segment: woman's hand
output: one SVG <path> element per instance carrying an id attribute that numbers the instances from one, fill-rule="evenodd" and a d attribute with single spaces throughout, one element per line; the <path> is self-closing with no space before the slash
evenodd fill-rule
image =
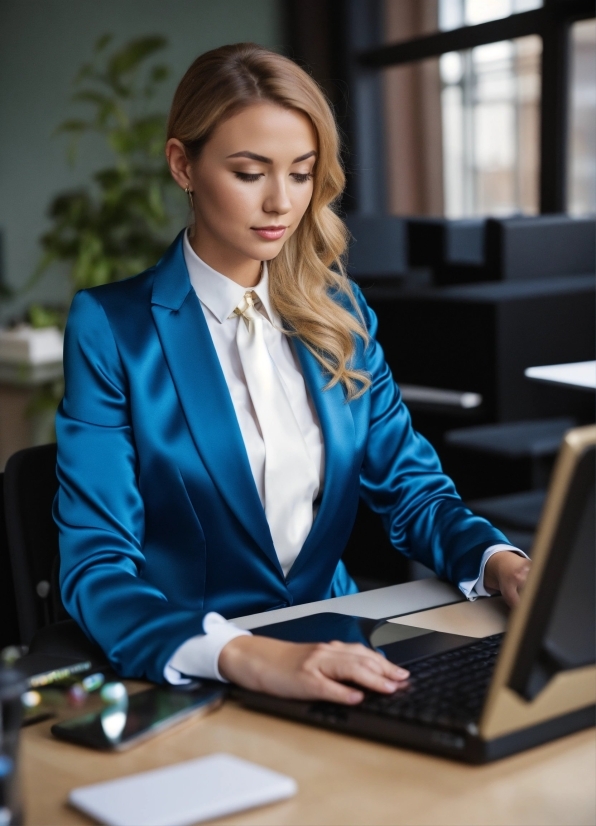
<path id="1" fill-rule="evenodd" d="M 357 704 L 365 697 L 362 691 L 344 684 L 346 682 L 355 683 L 365 688 L 384 693 L 393 693 L 407 680 L 409 673 L 391 663 L 378 653 L 360 644 L 347 644 L 338 642 L 311 644 L 297 644 L 256 636 L 240 636 L 229 642 L 220 653 L 218 664 L 221 675 L 232 682 L 252 690 L 289 698 L 323 700 L 348 704 Z"/>
<path id="2" fill-rule="evenodd" d="M 490 591 L 500 591 L 504 599 L 510 607 L 514 607 L 518 604 L 521 592 L 526 582 L 531 565 L 529 560 L 513 552 L 501 551 L 492 555 L 486 563 L 484 574 L 484 584 L 486 589 Z"/>

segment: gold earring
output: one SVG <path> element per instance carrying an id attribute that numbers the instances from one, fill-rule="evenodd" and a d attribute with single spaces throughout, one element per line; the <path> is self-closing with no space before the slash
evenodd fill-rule
<path id="1" fill-rule="evenodd" d="M 189 202 L 189 206 L 191 210 L 194 210 L 193 193 L 190 189 L 188 185 L 187 185 L 184 190 L 188 198 Z"/>

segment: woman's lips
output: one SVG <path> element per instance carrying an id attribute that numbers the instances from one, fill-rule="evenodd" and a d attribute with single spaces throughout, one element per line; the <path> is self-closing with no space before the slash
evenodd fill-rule
<path id="1" fill-rule="evenodd" d="M 288 227 L 282 226 L 269 226 L 267 227 L 252 227 L 253 231 L 254 231 L 261 237 L 267 240 L 277 240 L 282 237 Z"/>

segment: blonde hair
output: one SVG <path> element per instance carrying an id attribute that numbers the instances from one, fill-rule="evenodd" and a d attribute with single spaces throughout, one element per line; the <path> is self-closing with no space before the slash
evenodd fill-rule
<path id="1" fill-rule="evenodd" d="M 324 94 L 312 78 L 294 62 L 255 44 L 242 43 L 220 47 L 198 57 L 184 75 L 175 93 L 168 121 L 167 138 L 177 138 L 184 145 L 190 160 L 196 159 L 216 127 L 223 121 L 253 103 L 265 101 L 304 113 L 312 123 L 318 139 L 318 155 L 314 170 L 312 199 L 300 225 L 275 258 L 268 262 L 270 297 L 273 305 L 287 327 L 289 334 L 297 336 L 314 355 L 329 376 L 328 388 L 341 382 L 349 400 L 363 394 L 371 383 L 367 373 L 352 368 L 356 335 L 367 344 L 368 334 L 344 267 L 348 236 L 346 227 L 334 210 L 334 204 L 344 188 L 345 179 L 339 156 L 340 144 L 336 123 Z M 346 301 L 354 313 L 345 308 Z"/>

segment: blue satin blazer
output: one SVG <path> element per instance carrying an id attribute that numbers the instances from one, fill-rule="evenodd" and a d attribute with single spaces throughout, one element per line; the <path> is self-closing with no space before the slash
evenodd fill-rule
<path id="1" fill-rule="evenodd" d="M 54 513 L 60 532 L 60 579 L 64 605 L 90 638 L 100 645 L 120 675 L 162 681 L 164 667 L 181 642 L 203 632 L 202 619 L 211 610 L 232 617 L 355 592 L 356 588 L 340 560 L 353 525 L 359 497 L 381 515 L 393 547 L 454 582 L 477 577 L 483 550 L 507 538 L 464 506 L 430 444 L 412 429 L 409 415 L 376 338 L 376 319 L 357 287 L 353 287 L 372 339 L 366 348 L 358 341 L 354 364 L 370 373 L 373 385 L 362 397 L 347 403 L 340 385 L 324 391 L 326 380 L 317 361 L 298 339 L 293 342 L 320 419 L 325 447 L 324 491 L 312 529 L 286 579 L 280 567 L 227 387 L 197 295 L 191 287 L 180 234 L 158 265 L 131 279 L 79 292 L 72 303 L 65 336 L 65 394 L 57 416 L 59 490 Z"/>

